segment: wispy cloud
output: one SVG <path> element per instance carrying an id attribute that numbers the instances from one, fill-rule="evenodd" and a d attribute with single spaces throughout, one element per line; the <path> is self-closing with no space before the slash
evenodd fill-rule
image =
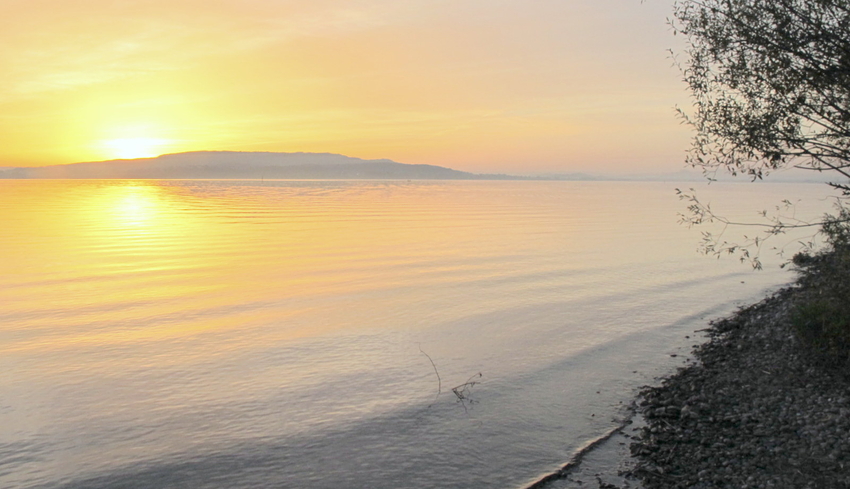
<path id="1" fill-rule="evenodd" d="M 54 90 L 61 90 L 159 71 L 187 69 L 199 60 L 236 52 L 248 52 L 274 45 L 296 42 L 305 37 L 338 37 L 402 21 L 434 2 L 408 1 L 329 1 L 295 2 L 261 0 L 206 2 L 168 2 L 158 1 L 134 2 L 42 0 L 31 3 L 19 2 L 12 6 L 12 13 L 0 21 L 0 63 L 5 75 L 0 82 L 0 97 L 4 98 Z"/>

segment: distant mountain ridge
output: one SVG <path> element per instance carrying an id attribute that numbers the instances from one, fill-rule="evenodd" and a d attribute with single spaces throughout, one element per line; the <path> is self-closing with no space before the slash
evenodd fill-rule
<path id="1" fill-rule="evenodd" d="M 646 174 L 628 174 L 554 173 L 520 176 L 500 174 L 476 174 L 434 165 L 420 164 L 405 164 L 386 159 L 369 160 L 329 153 L 303 153 L 212 151 L 167 154 L 152 158 L 126 159 L 35 167 L 0 167 L 0 179 L 308 179 L 420 179 L 443 180 L 542 180 L 565 181 L 650 181 L 673 182 L 707 182 L 700 172 L 686 170 L 670 173 Z M 765 179 L 769 182 L 784 183 L 817 183 L 836 180 L 829 175 L 777 171 Z M 720 181 L 748 182 L 749 178 L 736 178 L 720 175 Z"/>
<path id="2" fill-rule="evenodd" d="M 387 159 L 368 160 L 329 153 L 292 153 L 213 151 L 199 151 L 163 155 L 151 158 L 116 160 L 0 170 L 0 178 L 23 178 L 158 179 L 410 179 L 449 179 L 462 180 L 485 179 L 490 180 L 523 179 L 506 175 L 476 174 L 433 165 L 400 163 Z"/>

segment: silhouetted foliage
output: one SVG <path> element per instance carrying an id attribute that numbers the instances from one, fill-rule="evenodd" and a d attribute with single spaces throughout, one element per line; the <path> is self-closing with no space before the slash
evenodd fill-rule
<path id="1" fill-rule="evenodd" d="M 688 39 L 687 58 L 682 72 L 694 98 L 695 112 L 685 118 L 697 131 L 689 158 L 689 163 L 708 170 L 723 168 L 734 174 L 744 173 L 758 179 L 771 170 L 791 165 L 818 171 L 833 171 L 845 179 L 850 177 L 850 4 L 844 0 L 689 0 L 678 2 L 674 8 L 674 28 Z M 832 184 L 845 191 L 850 190 L 846 182 Z"/>
<path id="2" fill-rule="evenodd" d="M 846 0 L 679 0 L 674 6 L 673 33 L 685 35 L 687 42 L 683 60 L 676 60 L 693 97 L 693 110 L 679 110 L 681 117 L 697 131 L 686 161 L 713 180 L 718 170 L 759 179 L 776 169 L 791 167 L 833 174 L 836 179 L 829 184 L 850 197 L 850 14 L 850 3 Z M 690 203 L 690 215 L 683 220 L 691 225 L 720 219 L 691 194 L 679 194 Z M 792 227 L 835 225 L 838 220 L 848 217 L 844 216 L 814 223 L 787 222 L 779 218 L 767 223 L 767 238 Z M 745 252 L 754 243 L 759 246 L 758 238 L 743 246 L 717 241 L 708 235 L 708 253 Z M 760 266 L 756 255 L 753 265 Z M 753 259 L 749 254 L 741 259 Z"/>
<path id="3" fill-rule="evenodd" d="M 850 280 L 850 225 L 847 221 L 848 212 L 845 208 L 840 215 L 824 223 L 824 232 L 831 247 L 828 251 L 814 254 L 797 254 L 792 261 L 801 273 L 800 281 L 801 289 L 800 297 L 797 299 L 792 321 L 798 336 L 804 345 L 815 354 L 815 359 L 824 364 L 845 369 L 850 366 Z"/>

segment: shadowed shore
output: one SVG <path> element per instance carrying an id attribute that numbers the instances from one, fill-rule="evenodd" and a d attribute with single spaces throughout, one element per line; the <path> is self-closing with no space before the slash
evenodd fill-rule
<path id="1" fill-rule="evenodd" d="M 799 315 L 806 305 L 830 295 L 846 303 L 846 262 L 838 268 L 827 264 L 803 274 L 803 278 L 756 304 L 742 309 L 729 317 L 710 323 L 707 342 L 694 347 L 692 363 L 642 391 L 635 404 L 635 416 L 588 453 L 582 453 L 578 460 L 534 487 L 550 489 L 575 488 L 763 488 L 850 488 L 850 374 L 846 349 L 830 356 L 801 336 Z"/>
<path id="2" fill-rule="evenodd" d="M 850 487 L 850 388 L 843 371 L 823 366 L 803 347 L 792 325 L 795 304 L 810 291 L 805 285 L 784 289 L 758 304 L 746 308 L 731 317 L 714 323 L 709 331 L 711 340 L 695 349 L 696 364 L 682 369 L 659 385 L 643 391 L 640 411 L 648 422 L 630 451 L 638 462 L 632 472 L 647 488 L 772 487 Z"/>

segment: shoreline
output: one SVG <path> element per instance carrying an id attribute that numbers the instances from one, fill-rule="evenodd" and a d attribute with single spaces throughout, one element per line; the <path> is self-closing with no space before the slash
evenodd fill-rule
<path id="1" fill-rule="evenodd" d="M 585 459 L 589 459 L 594 455 L 610 451 L 605 449 L 610 447 L 619 442 L 620 438 L 624 436 L 624 431 L 631 423 L 636 413 L 633 410 L 631 415 L 619 425 L 600 437 L 589 442 L 578 451 L 569 462 L 557 471 L 544 476 L 524 489 L 551 489 L 561 487 L 563 482 L 573 482 L 569 480 L 578 473 L 585 471 L 588 467 L 597 465 L 594 460 L 587 464 Z M 601 457 L 608 460 L 612 457 Z M 578 483 L 583 484 L 584 482 L 579 480 Z"/>
<path id="2" fill-rule="evenodd" d="M 543 477 L 532 485 L 523 489 L 565 489 L 594 488 L 607 489 L 640 489 L 640 483 L 632 478 L 627 478 L 627 474 L 635 465 L 635 460 L 629 455 L 629 446 L 634 438 L 634 433 L 646 425 L 643 418 L 632 406 L 630 415 L 619 425 L 601 437 L 589 443 L 575 455 L 572 460 L 557 471 Z"/>
<path id="3" fill-rule="evenodd" d="M 729 317 L 712 323 L 708 331 L 709 340 L 694 350 L 696 363 L 681 369 L 657 386 L 647 388 L 641 393 L 640 411 L 648 423 L 630 449 L 636 463 L 631 475 L 639 479 L 645 488 L 714 487 L 758 488 L 763 487 L 850 487 L 850 447 L 846 442 L 850 429 L 850 386 L 841 372 L 821 367 L 801 344 L 791 324 L 795 306 L 811 289 L 811 285 L 795 283 Z"/>
<path id="4" fill-rule="evenodd" d="M 850 385 L 848 372 L 826 367 L 800 341 L 791 321 L 797 304 L 819 291 L 819 276 L 799 280 L 726 317 L 709 323 L 706 340 L 694 347 L 688 364 L 657 380 L 656 384 L 643 388 L 632 405 L 633 417 L 577 453 L 575 458 L 557 472 L 543 478 L 528 489 L 713 488 L 717 487 L 752 488 L 850 488 Z"/>

